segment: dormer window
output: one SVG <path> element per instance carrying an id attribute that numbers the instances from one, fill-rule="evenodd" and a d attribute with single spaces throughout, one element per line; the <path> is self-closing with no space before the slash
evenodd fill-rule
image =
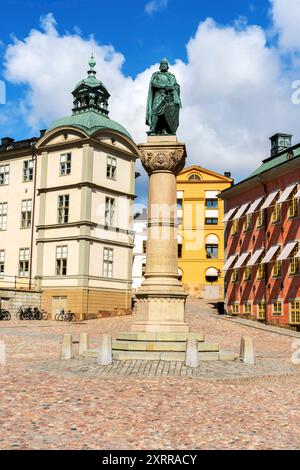
<path id="1" fill-rule="evenodd" d="M 191 181 L 200 181 L 201 179 L 199 175 L 197 174 L 191 174 L 190 176 L 189 174 L 188 180 Z"/>

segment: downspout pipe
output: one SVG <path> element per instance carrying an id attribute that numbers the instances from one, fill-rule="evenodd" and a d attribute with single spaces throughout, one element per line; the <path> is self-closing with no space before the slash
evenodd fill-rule
<path id="1" fill-rule="evenodd" d="M 32 159 L 34 167 L 33 188 L 33 198 L 32 207 L 31 230 L 31 234 L 30 251 L 29 274 L 29 290 L 33 289 L 32 288 L 32 281 L 33 265 L 32 267 L 33 261 L 33 250 L 34 242 L 35 220 L 35 215 L 36 197 L 37 175 L 37 158 L 35 146 L 37 139 L 33 138 L 31 142 L 32 152 Z"/>
<path id="2" fill-rule="evenodd" d="M 268 310 L 268 286 L 267 288 L 268 280 L 268 263 L 266 263 L 265 274 L 265 281 L 264 279 L 265 285 L 265 323 L 267 326 L 268 322 L 267 316 Z M 267 207 L 264 211 L 264 246 L 265 254 L 267 251 L 267 246 L 268 242 L 267 237 Z M 263 181 L 261 177 L 262 176 L 258 176 L 257 181 L 263 186 L 264 190 L 264 195 L 266 199 L 267 196 L 267 190 L 266 185 Z"/>

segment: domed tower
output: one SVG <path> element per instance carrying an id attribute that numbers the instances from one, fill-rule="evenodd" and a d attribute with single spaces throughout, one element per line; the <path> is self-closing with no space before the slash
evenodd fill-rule
<path id="1" fill-rule="evenodd" d="M 42 305 L 53 317 L 58 309 L 62 308 L 73 311 L 78 318 L 101 316 L 105 312 L 126 312 L 131 306 L 131 280 L 133 237 L 131 216 L 133 203 L 135 196 L 135 161 L 138 156 L 138 150 L 129 132 L 120 124 L 109 118 L 108 101 L 110 94 L 102 82 L 97 79 L 95 70 L 96 60 L 91 56 L 87 77 L 79 82 L 72 93 L 73 97 L 72 115 L 55 120 L 39 140 L 36 146 L 37 156 L 37 179 L 36 252 L 34 256 L 36 263 L 36 277 L 42 291 Z"/>

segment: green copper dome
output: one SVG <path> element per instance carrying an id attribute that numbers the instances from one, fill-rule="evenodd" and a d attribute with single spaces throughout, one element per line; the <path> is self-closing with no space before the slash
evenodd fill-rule
<path id="1" fill-rule="evenodd" d="M 51 124 L 47 130 L 48 132 L 58 127 L 63 126 L 72 126 L 81 129 L 90 135 L 96 131 L 100 129 L 111 129 L 122 133 L 129 137 L 132 141 L 132 138 L 130 134 L 123 126 L 107 117 L 93 110 L 90 110 L 83 112 L 58 119 Z"/>
<path id="2" fill-rule="evenodd" d="M 122 126 L 108 117 L 108 100 L 110 95 L 103 83 L 96 78 L 96 72 L 94 69 L 96 62 L 92 54 L 89 64 L 90 68 L 88 72 L 88 77 L 78 83 L 72 93 L 73 97 L 73 114 L 70 116 L 64 117 L 57 120 L 52 123 L 47 130 L 47 132 L 62 126 L 69 126 L 76 127 L 85 131 L 86 133 L 91 134 L 100 129 L 111 129 L 123 133 L 131 139 L 132 138 L 128 131 Z"/>

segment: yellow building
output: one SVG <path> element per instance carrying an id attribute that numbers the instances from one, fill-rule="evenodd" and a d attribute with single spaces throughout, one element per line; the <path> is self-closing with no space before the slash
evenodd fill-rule
<path id="1" fill-rule="evenodd" d="M 218 194 L 233 184 L 230 173 L 221 174 L 194 165 L 183 170 L 177 177 L 177 210 L 179 227 L 178 234 L 179 272 L 182 276 L 182 281 L 187 292 L 192 296 L 210 299 L 222 299 L 224 290 L 223 286 L 224 280 L 221 271 L 224 261 L 224 225 L 222 221 L 224 216 L 223 200 L 218 199 Z"/>

